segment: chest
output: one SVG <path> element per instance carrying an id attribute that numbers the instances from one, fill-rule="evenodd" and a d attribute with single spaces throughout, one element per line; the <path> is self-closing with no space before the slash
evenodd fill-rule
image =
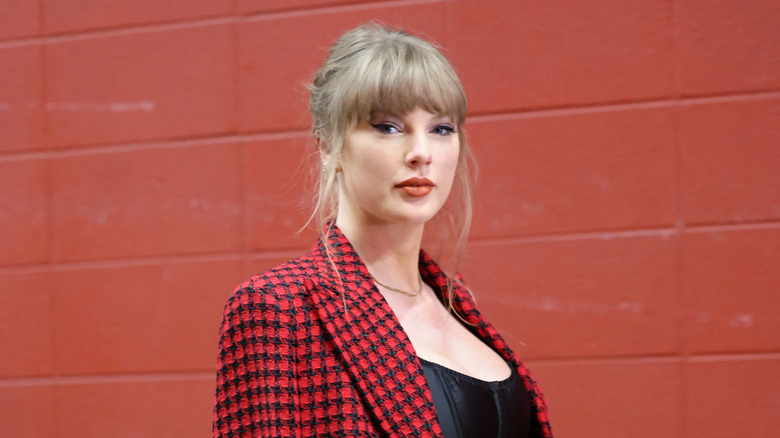
<path id="1" fill-rule="evenodd" d="M 510 374 L 510 368 L 502 358 L 476 335 L 470 329 L 457 315 L 438 300 L 431 290 L 429 295 L 412 304 L 406 299 L 393 296 L 386 296 L 388 303 L 395 314 L 418 356 L 480 380 L 495 381 L 506 379 Z"/>

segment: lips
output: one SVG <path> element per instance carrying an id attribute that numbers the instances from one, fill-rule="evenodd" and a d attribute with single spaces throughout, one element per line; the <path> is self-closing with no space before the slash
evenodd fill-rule
<path id="1" fill-rule="evenodd" d="M 403 181 L 395 185 L 402 193 L 408 196 L 417 198 L 419 197 L 423 197 L 429 194 L 435 186 L 433 182 L 426 178 L 414 177 Z"/>

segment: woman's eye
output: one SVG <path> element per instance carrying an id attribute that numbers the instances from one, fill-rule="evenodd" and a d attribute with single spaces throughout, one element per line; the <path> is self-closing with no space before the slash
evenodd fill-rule
<path id="1" fill-rule="evenodd" d="M 391 134 L 395 133 L 400 132 L 394 125 L 386 123 L 370 123 L 370 124 L 374 129 L 383 134 Z"/>
<path id="2" fill-rule="evenodd" d="M 437 125 L 437 126 L 433 128 L 433 133 L 444 136 L 449 135 L 450 135 L 456 132 L 455 128 L 449 125 Z"/>

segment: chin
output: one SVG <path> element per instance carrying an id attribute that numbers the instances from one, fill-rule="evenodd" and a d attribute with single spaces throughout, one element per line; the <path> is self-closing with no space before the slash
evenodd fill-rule
<path id="1" fill-rule="evenodd" d="M 414 214 L 408 216 L 407 221 L 414 224 L 425 224 L 434 218 L 440 209 L 436 209 L 429 211 L 419 211 Z"/>
<path id="2" fill-rule="evenodd" d="M 381 223 L 390 224 L 424 225 L 436 216 L 443 206 L 438 202 L 432 199 L 428 199 L 417 203 L 407 203 L 404 205 L 388 205 L 381 209 L 375 210 L 369 213 L 369 217 L 372 217 L 374 221 Z"/>

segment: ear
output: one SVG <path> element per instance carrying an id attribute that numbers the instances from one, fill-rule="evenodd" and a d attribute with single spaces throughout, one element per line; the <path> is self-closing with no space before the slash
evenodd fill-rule
<path id="1" fill-rule="evenodd" d="M 324 141 L 320 136 L 315 135 L 314 140 L 316 148 L 319 153 L 320 161 L 323 166 L 325 166 L 329 158 L 329 155 L 327 151 L 327 146 Z"/>
<path id="2" fill-rule="evenodd" d="M 326 166 L 330 158 L 330 155 L 326 153 L 323 149 L 319 149 L 319 153 L 321 164 L 323 168 Z"/>
<path id="3" fill-rule="evenodd" d="M 327 145 L 325 143 L 322 137 L 322 133 L 318 130 L 313 133 L 313 138 L 317 151 L 319 152 L 321 163 L 324 166 L 327 161 L 327 153 L 325 149 Z"/>
<path id="4" fill-rule="evenodd" d="M 314 139 L 315 145 L 319 153 L 320 157 L 321 164 L 324 168 L 330 161 L 334 159 L 331 153 L 330 148 L 326 141 L 318 130 L 314 135 Z M 336 172 L 340 172 L 341 168 L 339 164 L 336 169 Z"/>

